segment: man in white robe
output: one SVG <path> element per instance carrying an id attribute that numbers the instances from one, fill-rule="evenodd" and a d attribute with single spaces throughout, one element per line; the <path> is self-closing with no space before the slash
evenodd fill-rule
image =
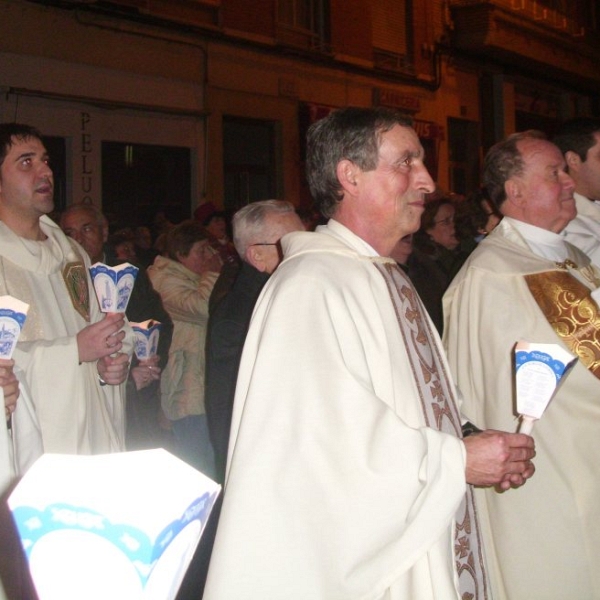
<path id="1" fill-rule="evenodd" d="M 568 172 L 575 184 L 575 191 L 574 195 L 577 212 L 576 217 L 568 223 L 564 231 L 566 240 L 580 249 L 590 257 L 596 266 L 600 266 L 600 119 L 589 117 L 577 117 L 562 124 L 554 138 L 554 143 L 561 149 L 566 161 Z"/>
<path id="2" fill-rule="evenodd" d="M 121 385 L 127 377 L 131 347 L 124 348 L 124 317 L 118 314 L 101 315 L 89 276 L 89 258 L 78 244 L 65 236 L 57 225 L 45 215 L 53 210 L 53 177 L 39 132 L 25 125 L 1 124 L 0 129 L 0 295 L 9 294 L 30 305 L 29 311 L 13 357 L 17 366 L 22 370 L 34 404 L 46 452 L 73 453 L 98 453 L 122 450 L 124 442 L 124 406 Z"/>
<path id="3" fill-rule="evenodd" d="M 386 109 L 343 109 L 312 126 L 308 139 L 308 173 L 312 192 L 331 221 L 315 233 L 291 233 L 281 240 L 285 258 L 265 287 L 254 312 L 241 361 L 235 399 L 224 502 L 204 598 L 210 600 L 236 598 L 248 600 L 437 599 L 488 597 L 475 510 L 468 482 L 479 484 L 520 485 L 532 474 L 533 441 L 528 436 L 486 432 L 461 440 L 461 422 L 439 339 L 409 280 L 387 255 L 401 237 L 418 229 L 425 195 L 435 187 L 423 163 L 423 149 L 408 121 Z"/>
<path id="4" fill-rule="evenodd" d="M 532 431 L 536 442 L 536 476 L 527 485 L 506 495 L 491 489 L 476 491 L 493 596 L 496 600 L 529 600 L 600 599 L 600 573 L 597 566 L 600 553 L 600 468 L 597 457 L 600 453 L 600 343 L 600 314 L 590 292 L 600 286 L 600 274 L 587 256 L 566 241 L 561 232 L 574 215 L 573 181 L 565 171 L 565 161 L 558 148 L 532 131 L 513 135 L 490 150 L 485 161 L 484 182 L 492 199 L 505 216 L 495 230 L 479 245 L 453 281 L 444 298 L 445 326 L 444 339 L 452 372 L 463 395 L 462 413 L 477 426 L 516 430 L 518 423 L 513 388 L 513 347 L 517 341 L 557 344 L 579 357 L 573 371 L 561 382 L 560 389 Z"/>

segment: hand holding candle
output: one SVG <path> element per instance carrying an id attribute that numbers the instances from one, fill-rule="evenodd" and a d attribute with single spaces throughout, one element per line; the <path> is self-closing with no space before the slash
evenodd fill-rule
<path id="1" fill-rule="evenodd" d="M 119 313 L 110 313 L 102 320 L 84 327 L 77 335 L 77 342 L 80 362 L 92 362 L 120 351 L 125 334 L 123 330 L 124 322 L 124 315 Z"/>
<path id="2" fill-rule="evenodd" d="M 112 267 L 102 263 L 98 262 L 90 267 L 90 272 L 99 305 L 101 311 L 108 314 L 115 313 L 124 314 L 130 298 L 139 269 L 129 263 L 125 263 Z M 104 359 L 105 354 L 115 358 L 122 345 L 122 341 L 125 336 L 120 333 L 108 335 L 104 338 L 105 347 L 111 351 L 98 357 Z M 102 367 L 106 369 L 111 365 L 107 363 Z"/>

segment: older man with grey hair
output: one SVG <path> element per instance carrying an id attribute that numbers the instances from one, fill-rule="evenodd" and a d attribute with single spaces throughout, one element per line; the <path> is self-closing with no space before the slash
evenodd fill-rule
<path id="1" fill-rule="evenodd" d="M 265 200 L 248 204 L 235 214 L 232 221 L 234 245 L 243 262 L 232 287 L 211 307 L 206 344 L 206 360 L 205 403 L 211 440 L 215 453 L 216 477 L 219 482 L 224 482 L 234 398 L 239 364 L 254 305 L 264 285 L 281 260 L 279 240 L 287 233 L 305 229 L 291 202 L 276 200 Z M 221 506 L 220 499 L 214 509 L 199 546 L 179 593 L 180 598 L 200 598 L 202 594 Z M 222 278 L 227 279 L 227 274 L 222 274 Z"/>
<path id="2" fill-rule="evenodd" d="M 598 470 L 600 411 L 600 314 L 594 292 L 600 285 L 600 273 L 590 262 L 590 258 L 566 240 L 563 232 L 575 215 L 574 181 L 566 171 L 566 162 L 560 150 L 539 132 L 527 131 L 511 135 L 491 148 L 484 161 L 483 180 L 490 197 L 505 218 L 471 255 L 444 295 L 445 339 L 451 369 L 463 394 L 462 414 L 480 427 L 514 430 L 517 425 L 517 409 L 512 393 L 516 341 L 556 345 L 578 357 L 576 364 L 559 388 L 534 430 L 538 475 L 523 487 L 504 495 L 491 488 L 475 490 L 493 596 L 497 600 L 600 598 L 600 574 L 597 567 L 600 550 L 600 480 Z M 540 389 L 539 379 L 533 387 Z"/>
<path id="3" fill-rule="evenodd" d="M 218 304 L 210 316 L 208 330 L 206 352 L 206 392 L 205 401 L 211 438 L 215 451 L 218 479 L 223 481 L 225 471 L 229 433 L 237 372 L 246 334 L 254 306 L 259 294 L 271 273 L 275 270 L 281 259 L 279 240 L 287 233 L 305 229 L 293 206 L 288 202 L 276 200 L 266 200 L 248 204 L 235 214 L 232 221 L 234 245 L 242 261 L 242 266 L 231 289 Z"/>

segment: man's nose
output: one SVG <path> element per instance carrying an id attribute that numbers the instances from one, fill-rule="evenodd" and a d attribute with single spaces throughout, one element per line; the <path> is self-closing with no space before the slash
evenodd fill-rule
<path id="1" fill-rule="evenodd" d="M 431 193 L 435 191 L 435 184 L 428 170 L 425 165 L 421 165 L 418 172 L 416 180 L 418 189 L 422 190 L 425 193 Z"/>
<path id="2" fill-rule="evenodd" d="M 563 187 L 574 190 L 575 188 L 575 182 L 571 176 L 567 173 L 566 172 L 562 172 L 561 174 L 563 182 Z"/>
<path id="3" fill-rule="evenodd" d="M 53 172 L 48 163 L 44 162 L 42 162 L 39 171 L 39 175 L 42 177 L 46 178 L 50 178 L 53 176 Z"/>

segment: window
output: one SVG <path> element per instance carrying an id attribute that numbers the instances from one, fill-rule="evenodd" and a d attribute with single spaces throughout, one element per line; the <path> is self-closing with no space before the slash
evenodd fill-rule
<path id="1" fill-rule="evenodd" d="M 412 9 L 412 0 L 401 2 L 397 0 L 379 0 L 371 4 L 372 32 L 372 43 L 374 50 L 374 60 L 377 67 L 384 69 L 399 71 L 406 71 L 411 69 L 414 62 L 412 49 L 413 45 Z"/>
<path id="2" fill-rule="evenodd" d="M 278 0 L 278 34 L 280 41 L 294 45 L 326 52 L 330 51 L 329 0 Z"/>
<path id="3" fill-rule="evenodd" d="M 275 122 L 251 119 L 225 117 L 223 121 L 224 183 L 224 205 L 226 209 L 236 210 L 250 202 L 278 197 L 278 191 L 275 160 L 276 134 Z"/>
<path id="4" fill-rule="evenodd" d="M 171 147 L 102 141 L 102 209 L 112 226 L 117 228 L 152 224 L 155 214 L 162 210 L 172 222 L 178 222 L 191 216 L 191 152 L 189 148 Z"/>

